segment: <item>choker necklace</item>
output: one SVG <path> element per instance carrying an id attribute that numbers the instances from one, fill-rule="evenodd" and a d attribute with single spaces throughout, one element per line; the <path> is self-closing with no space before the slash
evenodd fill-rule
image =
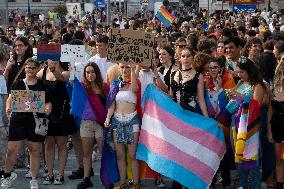
<path id="1" fill-rule="evenodd" d="M 192 67 L 184 70 L 180 70 L 183 71 L 188 71 L 192 70 Z"/>

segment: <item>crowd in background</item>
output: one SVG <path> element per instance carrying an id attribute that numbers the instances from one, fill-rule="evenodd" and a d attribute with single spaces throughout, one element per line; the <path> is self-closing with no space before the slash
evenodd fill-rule
<path id="1" fill-rule="evenodd" d="M 148 14 L 146 20 L 142 14 L 132 18 L 117 17 L 113 19 L 110 25 L 98 22 L 90 16 L 86 15 L 76 22 L 70 18 L 60 25 L 48 18 L 34 19 L 15 14 L 10 26 L 0 28 L 0 138 L 8 138 L 8 145 L 0 139 L 0 163 L 1 187 L 9 188 L 17 176 L 13 171 L 16 165 L 28 167 L 26 177 L 31 178 L 30 184 L 32 189 L 38 188 L 38 178 L 40 166 L 44 168 L 45 175 L 44 185 L 60 185 L 64 183 L 64 170 L 68 157 L 68 148 L 74 147 L 79 169 L 68 175 L 69 179 L 82 179 L 76 187 L 80 189 L 94 186 L 90 178 L 94 175 L 92 167 L 93 141 L 96 141 L 95 159 L 100 159 L 104 139 L 103 130 L 109 127 L 113 132 L 109 136 L 115 143 L 120 179 L 115 188 L 140 188 L 139 164 L 135 156 L 142 114 L 139 113 L 139 98 L 149 84 L 154 84 L 184 109 L 212 118 L 219 122 L 225 134 L 227 149 L 219 169 L 224 189 L 231 186 L 231 169 L 237 169 L 240 188 L 247 189 L 251 183 L 253 189 L 258 189 L 265 186 L 283 189 L 284 177 L 284 26 L 283 14 L 276 12 L 257 11 L 253 13 L 216 12 L 207 17 L 204 12 L 189 8 L 180 8 L 171 12 L 178 17 L 169 29 L 157 19 L 153 19 L 153 14 Z M 85 62 L 76 62 L 75 76 L 84 87 L 93 106 L 97 111 L 97 117 L 102 118 L 95 121 L 87 119 L 82 120 L 79 129 L 74 117 L 70 112 L 70 96 L 65 83 L 73 84 L 69 79 L 69 70 L 68 63 L 54 61 L 36 62 L 37 44 L 55 44 L 85 45 Z M 155 35 L 154 61 L 150 67 L 136 66 L 134 62 L 128 64 L 115 64 L 107 60 L 108 32 L 110 28 L 131 29 L 151 32 Z M 42 137 L 34 132 L 35 123 L 33 114 L 11 112 L 11 90 L 27 90 L 46 90 L 45 113 L 49 120 L 48 136 Z M 250 150 L 256 154 L 247 159 L 242 155 L 246 145 L 240 142 L 242 137 L 244 124 L 246 140 L 255 140 L 259 146 L 252 146 Z M 132 182 L 126 182 L 125 146 L 128 145 L 133 177 Z M 109 101 L 110 86 L 118 79 L 121 84 L 115 98 Z M 54 148 L 57 147 L 59 160 L 58 175 L 54 176 Z M 253 106 L 256 117 L 252 117 L 253 123 L 243 119 Z M 28 153 L 21 151 L 21 142 L 27 138 Z M 160 177 L 154 181 L 157 187 L 165 187 L 164 180 Z M 19 153 L 29 157 L 27 163 L 17 160 Z M 183 186 L 174 180 L 171 188 L 178 189 Z M 211 185 L 213 189 L 218 179 L 216 174 Z M 154 21 L 154 27 L 149 31 L 149 21 Z M 252 178 L 249 184 L 248 174 Z"/>

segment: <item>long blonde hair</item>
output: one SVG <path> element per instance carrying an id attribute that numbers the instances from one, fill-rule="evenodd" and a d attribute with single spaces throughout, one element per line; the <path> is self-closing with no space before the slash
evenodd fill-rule
<path id="1" fill-rule="evenodd" d="M 279 62 L 276 68 L 275 73 L 274 79 L 273 82 L 274 92 L 273 90 L 274 95 L 283 91 L 284 79 L 284 61 L 279 60 Z M 283 54 L 282 52 L 280 57 L 283 56 L 284 56 L 284 52 Z"/>

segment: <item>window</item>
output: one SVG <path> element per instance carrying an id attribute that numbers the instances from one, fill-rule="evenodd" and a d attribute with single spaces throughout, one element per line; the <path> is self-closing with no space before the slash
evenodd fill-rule
<path id="1" fill-rule="evenodd" d="M 16 0 L 8 0 L 8 2 L 16 2 Z"/>
<path id="2" fill-rule="evenodd" d="M 32 0 L 32 2 L 41 2 L 41 0 Z"/>

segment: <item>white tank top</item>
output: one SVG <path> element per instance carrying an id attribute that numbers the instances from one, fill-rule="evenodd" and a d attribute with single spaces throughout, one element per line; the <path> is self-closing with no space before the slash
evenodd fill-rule
<path id="1" fill-rule="evenodd" d="M 126 102 L 136 104 L 137 100 L 137 98 L 135 94 L 136 93 L 134 93 L 131 91 L 119 91 L 116 96 L 116 102 Z"/>

